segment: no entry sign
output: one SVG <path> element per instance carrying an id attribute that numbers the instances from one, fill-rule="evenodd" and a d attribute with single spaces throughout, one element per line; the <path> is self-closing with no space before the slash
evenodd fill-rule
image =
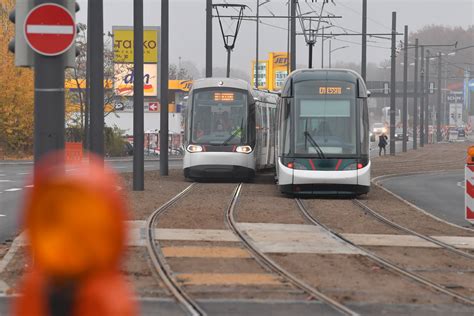
<path id="1" fill-rule="evenodd" d="M 74 42 L 76 34 L 76 27 L 74 19 L 71 13 L 65 7 L 52 3 L 45 3 L 34 8 L 29 12 L 25 20 L 24 28 L 25 38 L 30 47 L 35 51 L 40 54 L 48 56 L 57 56 L 67 51 Z"/>

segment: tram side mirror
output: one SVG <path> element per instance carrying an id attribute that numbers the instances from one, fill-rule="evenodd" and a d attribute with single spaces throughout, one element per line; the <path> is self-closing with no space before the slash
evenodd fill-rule
<path id="1" fill-rule="evenodd" d="M 254 102 L 258 102 L 259 101 L 258 97 L 255 97 L 253 98 Z"/>
<path id="2" fill-rule="evenodd" d="M 371 95 L 371 91 L 367 90 L 367 97 L 369 98 Z"/>
<path id="3" fill-rule="evenodd" d="M 366 88 L 366 86 L 363 80 L 362 79 L 358 79 L 357 82 L 357 88 L 358 98 L 368 98 L 369 96 L 369 92 Z"/>
<path id="4" fill-rule="evenodd" d="M 186 102 L 189 98 L 188 94 L 187 96 L 184 96 L 183 98 Z"/>

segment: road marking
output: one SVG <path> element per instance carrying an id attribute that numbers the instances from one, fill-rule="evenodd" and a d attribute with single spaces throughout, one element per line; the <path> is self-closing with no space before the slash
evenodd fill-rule
<path id="1" fill-rule="evenodd" d="M 126 166 L 116 166 L 112 168 L 116 169 L 124 169 L 129 167 Z"/>
<path id="2" fill-rule="evenodd" d="M 13 188 L 5 190 L 5 192 L 13 192 L 22 190 L 22 188 Z"/>
<path id="3" fill-rule="evenodd" d="M 7 175 L 5 174 L 0 174 L 1 177 L 2 175 L 2 177 Z"/>
<path id="4" fill-rule="evenodd" d="M 179 247 L 163 247 L 162 250 L 165 257 L 197 258 L 249 258 L 251 257 L 249 253 L 243 249 L 236 247 L 206 247 L 184 246 Z"/>
<path id="5" fill-rule="evenodd" d="M 5 217 L 7 215 L 1 214 L 0 213 L 0 217 Z"/>
<path id="6" fill-rule="evenodd" d="M 459 181 L 461 182 L 457 182 L 457 186 L 461 188 L 465 189 L 465 181 Z"/>
<path id="7" fill-rule="evenodd" d="M 32 188 L 35 186 L 33 185 L 26 185 L 25 188 Z"/>
<path id="8" fill-rule="evenodd" d="M 26 173 L 17 173 L 17 175 L 27 175 L 31 174 L 28 172 Z"/>
<path id="9" fill-rule="evenodd" d="M 218 273 L 190 273 L 186 274 L 178 274 L 176 275 L 179 282 L 181 282 L 185 285 L 254 285 L 278 285 L 282 283 L 279 280 L 273 276 L 269 274 L 253 273 L 234 273 L 230 274 Z"/>
<path id="10" fill-rule="evenodd" d="M 11 182 L 11 180 L 0 180 L 0 183 L 9 182 Z"/>

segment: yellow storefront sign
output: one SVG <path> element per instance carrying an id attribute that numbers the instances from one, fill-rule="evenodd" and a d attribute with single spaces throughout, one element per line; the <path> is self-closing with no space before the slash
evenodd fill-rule
<path id="1" fill-rule="evenodd" d="M 133 28 L 123 29 L 113 28 L 114 48 L 114 62 L 119 63 L 133 63 L 134 44 L 133 39 Z M 150 30 L 144 29 L 144 40 L 143 44 L 144 54 L 144 63 L 158 63 L 158 48 L 159 30 L 157 29 Z"/>

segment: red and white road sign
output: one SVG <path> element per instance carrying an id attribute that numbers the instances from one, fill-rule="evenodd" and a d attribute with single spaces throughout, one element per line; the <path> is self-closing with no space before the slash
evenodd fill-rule
<path id="1" fill-rule="evenodd" d="M 25 38 L 30 47 L 35 51 L 40 54 L 48 56 L 57 56 L 67 51 L 75 41 L 76 31 L 76 26 L 74 18 L 70 12 L 65 7 L 52 3 L 45 3 L 34 8 L 29 12 L 25 20 L 24 29 Z"/>
<path id="2" fill-rule="evenodd" d="M 470 222 L 474 224 L 474 165 L 466 164 L 465 169 L 465 219 Z"/>
<path id="3" fill-rule="evenodd" d="M 156 102 L 150 102 L 149 105 L 149 111 L 158 111 L 158 103 Z"/>

